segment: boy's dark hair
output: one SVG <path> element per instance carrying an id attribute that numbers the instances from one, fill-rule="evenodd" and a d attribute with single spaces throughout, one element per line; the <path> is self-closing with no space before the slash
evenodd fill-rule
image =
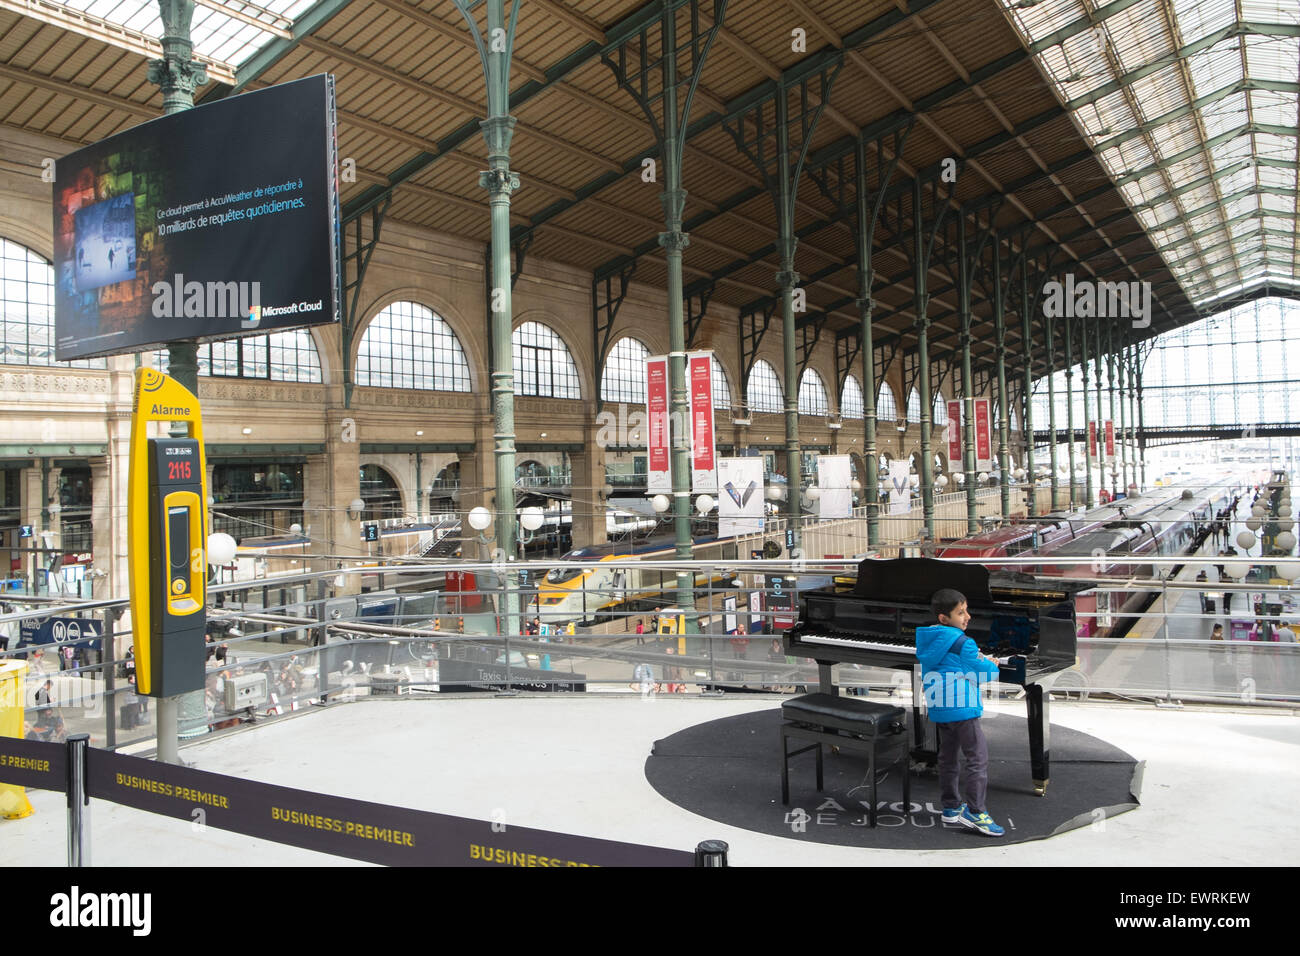
<path id="1" fill-rule="evenodd" d="M 958 605 L 967 601 L 966 597 L 959 591 L 949 588 L 937 590 L 931 597 L 931 610 L 936 615 L 950 615 Z"/>

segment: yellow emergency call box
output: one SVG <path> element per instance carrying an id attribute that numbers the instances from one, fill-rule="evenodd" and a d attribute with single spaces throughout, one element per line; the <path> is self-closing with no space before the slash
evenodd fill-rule
<path id="1" fill-rule="evenodd" d="M 141 368 L 136 375 L 130 454 L 128 505 L 128 560 L 137 694 L 166 698 L 204 688 L 206 609 L 207 482 L 200 407 L 197 398 L 174 379 L 155 370 Z M 185 438 L 148 437 L 149 422 L 185 422 L 188 434 Z"/>

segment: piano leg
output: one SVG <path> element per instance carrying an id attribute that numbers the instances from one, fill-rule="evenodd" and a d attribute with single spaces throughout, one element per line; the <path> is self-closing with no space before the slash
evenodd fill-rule
<path id="1" fill-rule="evenodd" d="M 1049 698 L 1040 684 L 1025 684 L 1032 777 L 1036 795 L 1043 796 L 1049 781 L 1050 735 Z"/>
<path id="2" fill-rule="evenodd" d="M 838 696 L 838 689 L 833 681 L 832 674 L 833 663 L 818 661 L 819 677 L 819 692 L 833 696 Z"/>

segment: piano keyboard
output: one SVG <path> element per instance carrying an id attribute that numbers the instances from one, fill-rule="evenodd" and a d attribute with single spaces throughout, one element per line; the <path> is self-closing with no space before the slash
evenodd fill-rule
<path id="1" fill-rule="evenodd" d="M 847 647 L 867 651 L 879 651 L 893 654 L 908 655 L 914 655 L 915 651 L 914 645 L 898 643 L 875 642 L 856 637 L 837 637 L 832 635 L 800 633 L 798 639 L 799 643 L 815 644 L 839 647 Z"/>

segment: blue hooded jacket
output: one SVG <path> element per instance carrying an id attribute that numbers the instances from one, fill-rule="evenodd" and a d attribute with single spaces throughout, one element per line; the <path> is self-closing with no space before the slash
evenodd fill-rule
<path id="1" fill-rule="evenodd" d="M 929 719 L 936 723 L 954 722 L 979 717 L 983 711 L 980 690 L 998 676 L 998 667 L 995 661 L 982 659 L 975 641 L 957 628 L 940 624 L 916 628 L 917 656 L 922 665 L 922 683 Z"/>

